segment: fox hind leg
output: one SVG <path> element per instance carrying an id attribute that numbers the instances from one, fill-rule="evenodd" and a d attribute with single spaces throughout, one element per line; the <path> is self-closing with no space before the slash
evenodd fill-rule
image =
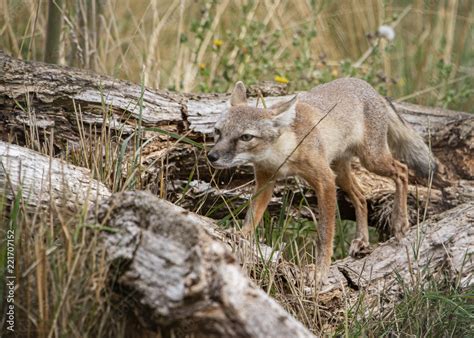
<path id="1" fill-rule="evenodd" d="M 391 224 L 392 232 L 399 241 L 408 230 L 409 226 L 407 214 L 408 175 L 408 169 L 406 165 L 393 158 L 392 154 L 387 150 L 377 156 L 373 156 L 369 153 L 362 154 L 360 157 L 363 165 L 370 171 L 378 175 L 392 178 L 394 180 L 396 187 L 393 209 L 391 219 Z"/>
<path id="2" fill-rule="evenodd" d="M 350 246 L 349 253 L 352 257 L 359 257 L 368 253 L 369 246 L 368 225 L 368 216 L 367 203 L 362 189 L 359 185 L 351 170 L 350 157 L 336 162 L 334 165 L 334 169 L 337 175 L 336 178 L 336 183 L 347 195 L 350 199 L 355 209 L 356 215 L 356 234 Z"/>

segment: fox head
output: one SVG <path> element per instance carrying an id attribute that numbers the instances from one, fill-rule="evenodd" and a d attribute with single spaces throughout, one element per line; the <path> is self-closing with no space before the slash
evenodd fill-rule
<path id="1" fill-rule="evenodd" d="M 236 84 L 231 95 L 230 102 L 230 108 L 222 114 L 216 123 L 214 131 L 215 145 L 208 154 L 208 158 L 211 164 L 217 168 L 226 168 L 246 164 L 252 164 L 265 160 L 272 155 L 272 146 L 280 135 L 291 126 L 295 118 L 295 108 L 296 96 L 288 102 L 278 104 L 267 109 L 252 107 L 247 104 L 246 89 L 243 83 L 239 81 Z"/>

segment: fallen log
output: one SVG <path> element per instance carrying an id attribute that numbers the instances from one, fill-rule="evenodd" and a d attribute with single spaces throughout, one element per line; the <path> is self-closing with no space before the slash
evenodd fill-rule
<path id="1" fill-rule="evenodd" d="M 26 148 L 0 141 L 0 189 L 6 192 L 6 197 L 13 200 L 17 194 L 21 194 L 21 200 L 27 204 L 28 209 L 44 208 L 52 205 L 56 205 L 72 209 L 83 206 L 91 206 L 110 196 L 110 190 L 102 183 L 92 178 L 90 171 L 84 168 L 75 166 L 59 159 L 45 156 Z"/>
<path id="2" fill-rule="evenodd" d="M 143 169 L 141 173 L 142 187 L 181 203 L 185 206 L 196 205 L 196 200 L 187 189 L 189 180 L 214 184 L 200 208 L 201 213 L 208 213 L 219 199 L 232 197 L 225 190 L 233 189 L 252 179 L 251 168 L 244 167 L 237 170 L 220 172 L 214 177 L 215 171 L 210 169 L 205 159 L 206 143 L 217 117 L 227 106 L 228 94 L 180 94 L 159 90 L 152 90 L 124 81 L 80 70 L 37 62 L 27 62 L 13 58 L 0 51 L 0 136 L 2 140 L 22 145 L 33 144 L 39 150 L 42 143 L 53 143 L 51 155 L 67 157 L 67 152 L 81 151 L 84 143 L 91 144 L 86 149 L 95 152 L 100 143 L 96 136 L 104 127 L 111 136 L 110 141 L 120 143 L 132 134 L 138 135 L 142 139 L 141 158 Z M 433 215 L 461 203 L 467 186 L 470 194 L 473 179 L 472 146 L 474 142 L 474 117 L 470 114 L 395 102 L 395 106 L 412 127 L 431 140 L 433 151 L 440 160 L 440 173 L 450 186 L 448 192 L 436 181 L 432 190 L 411 185 L 411 223 L 416 223 L 420 213 L 416 206 L 425 205 L 429 195 L 431 200 L 427 215 Z M 367 172 L 355 164 L 356 173 L 368 199 L 370 225 L 387 228 L 388 217 L 383 217 L 389 209 L 394 188 L 392 182 Z M 356 213 L 342 194 L 339 199 L 343 218 L 354 219 Z M 290 184 L 290 189 L 304 191 L 312 201 L 316 202 L 312 191 L 298 185 Z M 270 206 L 271 210 L 281 208 L 282 198 L 277 194 Z M 283 97 L 265 97 L 268 105 L 288 98 Z M 237 188 L 234 192 L 238 197 L 245 196 L 246 190 Z M 216 211 L 213 217 L 218 218 L 229 210 Z M 168 183 L 168 190 L 163 188 L 162 179 L 165 175 Z M 237 198 L 235 203 L 237 208 L 247 201 Z M 292 213 L 300 217 L 309 217 L 294 209 Z M 137 149 L 129 146 L 128 150 L 131 155 Z M 256 104 L 258 98 L 252 98 L 249 103 Z M 189 198 L 180 200 L 183 193 Z M 465 184 L 459 184 L 461 178 Z"/>
<path id="3" fill-rule="evenodd" d="M 347 258 L 336 263 L 337 267 L 347 279 L 352 288 L 356 290 L 361 289 L 367 290 L 371 293 L 389 292 L 400 287 L 400 279 L 409 284 L 415 279 L 423 280 L 435 273 L 449 273 L 453 278 L 458 278 L 461 286 L 466 287 L 473 284 L 474 260 L 474 201 L 471 200 L 434 217 L 429 220 L 412 227 L 404 239 L 399 244 L 394 238 L 378 246 L 369 256 L 362 259 Z"/>
<path id="4" fill-rule="evenodd" d="M 109 261 L 113 266 L 114 290 L 133 294 L 131 306 L 143 326 L 154 331 L 161 327 L 172 327 L 175 331 L 183 333 L 192 333 L 199 337 L 265 337 L 274 336 L 276 332 L 283 337 L 309 337 L 314 336 L 262 290 L 257 288 L 242 272 L 231 251 L 221 243 L 212 239 L 213 225 L 200 217 L 146 192 L 126 192 L 113 196 L 101 209 L 98 216 L 99 222 L 120 231 L 113 234 L 107 234 L 104 239 Z"/>
<path id="5" fill-rule="evenodd" d="M 204 135 L 212 133 L 214 123 L 220 114 L 228 105 L 228 94 L 181 94 L 158 90 L 151 90 L 129 82 L 95 74 L 87 71 L 38 62 L 28 62 L 10 57 L 0 50 L 0 69 L 3 75 L 0 79 L 0 134 L 3 140 L 9 139 L 22 144 L 25 140 L 25 129 L 36 128 L 47 133 L 54 129 L 55 143 L 60 151 L 67 143 L 72 147 L 80 143 L 80 134 L 79 125 L 86 125 L 85 132 L 100 130 L 104 123 L 113 131 L 124 137 L 133 132 L 138 124 L 144 127 L 160 127 L 169 132 L 179 132 L 185 134 L 191 139 L 202 140 Z M 438 108 L 424 107 L 412 104 L 394 102 L 395 107 L 412 126 L 426 137 L 430 134 L 434 137 L 439 129 L 451 128 L 449 124 L 458 121 L 473 121 L 472 115 Z M 265 97 L 268 105 L 287 100 L 290 96 Z M 143 137 L 161 136 L 157 141 L 162 143 L 166 138 L 163 133 L 150 131 Z M 472 139 L 472 122 L 470 126 L 463 128 L 463 139 Z M 258 98 L 250 98 L 250 104 L 257 104 Z"/>
<path id="6" fill-rule="evenodd" d="M 102 206 L 98 219 L 101 224 L 118 229 L 117 233 L 104 236 L 110 263 L 117 267 L 113 269 L 114 287 L 116 292 L 134 293 L 132 308 L 145 327 L 154 330 L 159 327 L 172 325 L 175 329 L 200 336 L 260 337 L 273 336 L 277 331 L 283 337 L 306 335 L 299 325 L 243 276 L 237 262 L 229 249 L 222 245 L 222 237 L 216 236 L 216 225 L 208 220 L 145 192 L 127 192 L 113 195 L 109 202 Z M 296 288 L 304 292 L 298 301 L 313 305 L 309 308 L 322 308 L 327 321 L 340 322 L 342 309 L 355 303 L 360 292 L 364 291 L 365 304 L 384 304 L 396 300 L 403 282 L 409 283 L 416 279 L 422 281 L 440 271 L 458 279 L 464 288 L 474 283 L 472 276 L 474 269 L 474 229 L 472 225 L 474 218 L 474 202 L 469 202 L 450 210 L 434 219 L 412 228 L 401 243 L 391 240 L 382 244 L 364 259 L 349 258 L 333 263 L 329 276 L 329 284 L 320 292 L 315 292 L 311 267 L 300 268 L 281 259 L 275 263 L 276 279 L 282 289 Z M 291 310 L 293 293 L 288 292 L 288 300 L 283 292 L 277 296 Z M 314 327 L 314 323 L 305 323 Z"/>
<path id="7" fill-rule="evenodd" d="M 264 292 L 253 285 L 251 281 L 243 275 L 229 248 L 225 248 L 228 237 L 208 220 L 143 192 L 118 194 L 107 202 L 110 192 L 103 184 L 91 178 L 90 171 L 12 144 L 0 142 L 0 187 L 5 187 L 7 198 L 14 200 L 18 192 L 29 210 L 53 206 L 56 210 L 78 208 L 85 205 L 92 209 L 97 205 L 102 206 L 99 219 L 122 231 L 115 233 L 108 233 L 103 236 L 115 282 L 122 288 L 128 287 L 127 282 L 135 272 L 140 276 L 140 290 L 133 288 L 134 299 L 139 305 L 134 309 L 141 312 L 139 318 L 145 328 L 157 330 L 158 326 L 165 327 L 177 322 L 193 328 L 193 332 L 208 336 L 249 337 L 266 337 L 277 331 L 292 337 L 312 337 L 313 335 Z M 139 217 L 135 225 L 127 215 L 137 212 L 142 213 L 147 207 L 153 222 L 148 229 L 142 226 L 150 220 Z M 149 205 L 133 206 L 133 200 L 142 203 L 149 197 Z M 127 272 L 119 275 L 117 267 L 127 265 Z M 106 219 L 112 212 L 113 218 Z M 138 270 L 132 271 L 135 266 Z"/>
<path id="8" fill-rule="evenodd" d="M 212 133 L 214 123 L 223 110 L 228 106 L 228 94 L 181 94 L 160 90 L 151 90 L 129 82 L 95 74 L 85 70 L 76 69 L 38 62 L 28 62 L 10 57 L 0 50 L 0 65 L 3 75 L 0 79 L 0 111 L 2 115 L 0 131 L 14 130 L 19 134 L 18 125 L 36 123 L 39 129 L 56 128 L 55 136 L 60 140 L 78 143 L 80 136 L 77 130 L 76 116 L 79 104 L 82 108 L 82 121 L 99 129 L 105 123 L 109 123 L 111 129 L 119 131 L 131 131 L 140 122 L 144 126 L 162 126 L 167 130 L 182 131 L 191 130 L 197 138 L 202 134 Z M 431 130 L 446 126 L 448 122 L 471 118 L 470 114 L 437 108 L 424 107 L 412 104 L 394 102 L 395 106 L 410 124 L 425 135 Z M 265 97 L 268 105 L 287 100 L 292 96 Z M 104 117 L 104 105 L 113 116 L 108 122 Z M 28 109 L 33 110 L 37 120 L 31 120 Z M 252 98 L 249 104 L 256 104 L 258 98 Z M 17 134 L 19 141 L 22 136 Z"/>

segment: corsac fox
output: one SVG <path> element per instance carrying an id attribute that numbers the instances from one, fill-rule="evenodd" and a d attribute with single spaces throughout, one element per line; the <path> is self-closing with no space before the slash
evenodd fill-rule
<path id="1" fill-rule="evenodd" d="M 434 160 L 428 147 L 417 133 L 408 127 L 389 101 L 380 95 L 365 81 L 353 78 L 341 78 L 299 94 L 289 101 L 265 109 L 247 106 L 246 88 L 242 82 L 237 82 L 230 97 L 230 108 L 221 115 L 215 125 L 215 145 L 208 154 L 209 161 L 215 168 L 226 168 L 246 164 L 253 164 L 256 182 L 255 191 L 242 230 L 245 235 L 251 234 L 258 224 L 270 200 L 276 179 L 290 175 L 300 176 L 315 189 L 319 207 L 319 240 L 317 252 L 317 279 L 323 281 L 330 266 L 335 228 L 336 194 L 336 184 L 346 193 L 355 207 L 357 224 L 355 237 L 351 243 L 350 254 L 355 257 L 369 246 L 366 199 L 351 170 L 351 159 L 356 155 L 364 167 L 376 174 L 392 178 L 396 186 L 395 197 L 391 221 L 392 232 L 399 240 L 409 228 L 407 213 L 408 167 L 414 169 L 417 174 L 427 176 L 434 170 Z"/>

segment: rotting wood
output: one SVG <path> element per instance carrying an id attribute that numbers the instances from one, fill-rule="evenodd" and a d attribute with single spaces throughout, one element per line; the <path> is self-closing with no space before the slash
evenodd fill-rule
<path id="1" fill-rule="evenodd" d="M 461 286 L 466 287 L 473 284 L 474 260 L 474 202 L 472 200 L 433 217 L 429 220 L 412 227 L 409 232 L 400 243 L 393 238 L 377 247 L 371 254 L 363 259 L 347 258 L 336 263 L 336 267 L 350 280 L 352 286 L 361 289 L 365 289 L 372 293 L 391 292 L 400 287 L 400 278 L 406 283 L 411 283 L 414 279 L 424 280 L 429 276 L 433 277 L 434 273 L 445 273 L 454 278 L 458 278 Z"/>
<path id="2" fill-rule="evenodd" d="M 24 137 L 23 133 L 26 127 L 36 128 L 48 134 L 54 128 L 55 143 L 59 146 L 70 143 L 72 147 L 79 142 L 78 120 L 85 126 L 86 131 L 100 130 L 104 123 L 112 130 L 123 136 L 130 134 L 140 122 L 143 127 L 161 127 L 168 131 L 180 132 L 193 139 L 202 140 L 203 136 L 212 132 L 214 123 L 220 114 L 228 105 L 228 94 L 179 94 L 160 90 L 154 91 L 129 82 L 95 74 L 88 71 L 35 62 L 27 62 L 10 57 L 0 50 L 0 69 L 2 73 L 0 80 L 0 134 L 3 140 L 8 138 L 21 142 Z M 393 102 L 401 114 L 412 126 L 426 137 L 431 132 L 434 136 L 439 129 L 449 127 L 452 122 L 473 120 L 473 115 L 436 108 L 424 107 L 412 104 Z M 294 95 L 265 97 L 267 105 L 286 100 Z M 472 121 L 469 127 L 464 127 L 462 133 L 465 140 L 472 140 Z M 148 131 L 143 137 L 163 136 L 162 133 Z M 256 104 L 257 98 L 250 98 L 250 104 Z M 106 110 L 107 117 L 103 116 Z"/>
<path id="3" fill-rule="evenodd" d="M 37 120 L 41 127 L 45 128 L 54 126 L 58 129 L 73 129 L 76 124 L 66 118 L 61 119 L 56 113 L 65 112 L 69 118 L 76 113 L 72 101 L 82 105 L 83 121 L 88 124 L 102 126 L 104 105 L 117 117 L 111 121 L 111 128 L 120 129 L 123 124 L 133 127 L 139 118 L 144 125 L 157 126 L 176 125 L 175 130 L 185 125 L 196 134 L 212 132 L 214 122 L 222 111 L 227 107 L 228 94 L 180 94 L 163 91 L 154 91 L 129 82 L 108 77 L 82 70 L 37 62 L 27 62 L 11 57 L 0 51 L 0 67 L 3 76 L 0 80 L 0 111 L 7 120 L 3 121 L 2 128 L 12 127 L 21 122 L 28 124 L 31 120 L 24 110 L 31 109 L 35 111 Z M 395 107 L 414 128 L 426 135 L 429 128 L 435 130 L 448 122 L 470 118 L 470 114 L 437 108 L 425 107 L 407 103 L 394 103 Z M 288 100 L 292 95 L 266 97 L 267 104 Z M 56 133 L 57 136 L 77 140 L 77 134 L 67 135 Z M 249 104 L 255 104 L 258 98 L 252 98 Z M 275 93 L 282 93 L 281 89 Z"/>

